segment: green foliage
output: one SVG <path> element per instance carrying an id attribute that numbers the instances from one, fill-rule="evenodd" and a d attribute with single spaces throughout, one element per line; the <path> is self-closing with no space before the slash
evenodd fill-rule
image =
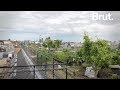
<path id="1" fill-rule="evenodd" d="M 83 52 L 83 48 L 81 48 L 77 51 L 76 52 L 76 58 L 75 56 L 76 61 L 84 62 L 83 61 L 83 55 L 84 57 Z"/>
<path id="2" fill-rule="evenodd" d="M 118 50 L 120 50 L 120 42 L 118 45 Z"/>
<path id="3" fill-rule="evenodd" d="M 112 55 L 113 53 L 113 55 L 112 59 L 111 64 L 119 64 L 120 66 L 120 44 L 119 42 L 118 48 L 113 50 Z"/>
<path id="4" fill-rule="evenodd" d="M 83 51 L 83 57 L 82 55 L 83 60 L 84 60 L 89 63 L 90 63 L 91 57 L 92 52 L 91 54 L 92 46 L 93 41 L 92 43 L 92 41 L 86 33 L 84 36 L 84 42 L 82 48 L 83 48 L 82 53 Z"/>
<path id="5" fill-rule="evenodd" d="M 65 51 L 60 51 L 55 53 L 54 55 L 56 56 L 54 57 L 64 62 L 68 62 L 72 61 L 75 56 L 75 53 L 68 50 L 63 50 Z"/>
<path id="6" fill-rule="evenodd" d="M 114 55 L 112 59 L 111 64 L 116 65 L 116 64 L 120 64 L 120 56 L 116 55 Z"/>
<path id="7" fill-rule="evenodd" d="M 43 43 L 43 46 L 46 47 L 48 47 L 50 51 L 50 48 L 54 47 L 53 46 L 53 42 L 49 36 L 48 39 L 47 37 Z"/>
<path id="8" fill-rule="evenodd" d="M 38 57 L 38 61 L 40 62 L 44 62 L 49 61 L 53 59 L 53 53 L 50 51 L 45 49 L 41 49 L 40 51 L 39 49 L 37 53 Z"/>
<path id="9" fill-rule="evenodd" d="M 120 76 L 116 74 L 113 74 L 111 77 L 111 79 L 120 79 Z"/>
<path id="10" fill-rule="evenodd" d="M 107 67 L 109 65 L 112 58 L 112 56 L 110 52 L 111 49 L 107 42 L 108 41 L 98 39 L 95 41 L 94 41 L 91 39 L 89 37 L 86 33 L 84 36 L 84 42 L 80 50 L 76 52 L 78 53 L 77 54 L 79 58 L 84 60 L 86 62 L 92 65 L 94 69 L 97 69 L 95 70 L 102 68 L 103 67 Z"/>
<path id="11" fill-rule="evenodd" d="M 62 42 L 61 40 L 53 40 L 55 41 L 51 40 L 51 38 L 49 36 L 48 39 L 47 37 L 43 43 L 43 46 L 49 48 L 50 51 L 50 48 L 55 48 L 57 51 L 57 47 L 58 49 Z"/>
<path id="12" fill-rule="evenodd" d="M 62 61 L 66 61 L 67 57 L 63 51 L 59 52 L 56 52 L 55 54 L 55 58 L 56 58 Z"/>
<path id="13" fill-rule="evenodd" d="M 106 41 L 104 40 L 102 40 L 98 39 L 97 41 L 93 42 L 91 53 L 91 63 L 97 67 L 99 68 L 103 67 L 107 67 L 109 65 L 112 58 L 112 56 L 110 52 L 110 47 Z"/>
<path id="14" fill-rule="evenodd" d="M 43 45 L 46 49 L 47 45 L 46 42 L 43 42 Z"/>
<path id="15" fill-rule="evenodd" d="M 59 48 L 62 42 L 61 40 L 54 40 L 54 46 L 56 49 L 56 51 L 58 47 Z"/>

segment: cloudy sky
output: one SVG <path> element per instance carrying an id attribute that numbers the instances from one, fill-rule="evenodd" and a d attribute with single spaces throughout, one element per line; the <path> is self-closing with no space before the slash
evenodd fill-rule
<path id="1" fill-rule="evenodd" d="M 99 15 L 104 15 L 110 13 L 112 16 L 113 20 L 92 20 L 92 15 L 97 12 L 95 11 L 0 11 L 0 39 L 4 39 L 4 40 L 9 38 L 13 40 L 38 40 L 40 36 L 44 38 L 49 36 L 53 39 L 60 39 L 64 41 L 78 41 L 78 42 L 83 40 L 83 36 L 84 32 L 88 32 L 91 38 L 95 39 L 96 35 L 99 38 L 112 41 L 116 40 L 120 40 L 120 11 L 97 11 L 98 14 L 99 12 Z"/>

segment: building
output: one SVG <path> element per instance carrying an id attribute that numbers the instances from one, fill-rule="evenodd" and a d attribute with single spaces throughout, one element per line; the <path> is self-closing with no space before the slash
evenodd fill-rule
<path id="1" fill-rule="evenodd" d="M 70 49 L 76 49 L 82 46 L 82 43 L 80 42 L 63 42 L 60 47 L 64 49 L 67 49 L 65 48 Z"/>
<path id="2" fill-rule="evenodd" d="M 112 48 L 114 49 L 117 48 L 120 42 L 120 41 L 108 41 L 108 43 L 111 47 Z"/>
<path id="3" fill-rule="evenodd" d="M 2 40 L 0 40 L 0 45 L 4 45 L 4 41 Z"/>

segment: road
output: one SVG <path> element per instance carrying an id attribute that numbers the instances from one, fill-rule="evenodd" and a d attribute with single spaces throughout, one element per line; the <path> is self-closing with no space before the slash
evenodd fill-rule
<path id="1" fill-rule="evenodd" d="M 15 77 L 12 78 L 14 79 L 33 79 L 33 74 L 32 76 L 31 72 L 19 72 L 17 73 L 16 73 Z M 20 51 L 17 56 L 17 66 L 24 66 L 28 65 L 25 58 L 24 57 L 22 51 Z M 16 67 L 16 71 L 23 70 L 27 70 L 25 69 L 30 70 L 30 68 L 28 67 Z"/>
<path id="2" fill-rule="evenodd" d="M 34 62 L 33 64 L 31 57 L 30 59 L 30 55 L 27 54 L 24 50 L 23 48 L 22 51 L 24 58 L 25 56 L 25 61 L 26 61 L 28 65 L 34 65 Z M 40 72 L 39 72 L 37 68 L 35 68 L 35 71 L 36 69 L 35 75 L 36 75 L 35 79 L 44 79 Z M 34 68 L 32 68 L 34 67 L 30 68 L 30 70 L 33 70 Z"/>
<path id="3" fill-rule="evenodd" d="M 14 75 L 10 78 L 15 79 L 43 79 L 40 73 L 41 72 L 35 72 L 35 78 L 33 72 L 29 72 L 32 71 L 33 71 L 34 68 L 32 67 L 14 67 L 13 71 L 16 71 L 16 73 L 14 73 Z M 22 48 L 18 53 L 17 56 L 17 66 L 23 66 L 34 65 L 32 61 L 28 56 Z M 37 70 L 37 68 L 34 69 Z M 21 71 L 22 71 L 22 72 L 18 72 Z M 28 71 L 26 72 L 23 71 Z"/>

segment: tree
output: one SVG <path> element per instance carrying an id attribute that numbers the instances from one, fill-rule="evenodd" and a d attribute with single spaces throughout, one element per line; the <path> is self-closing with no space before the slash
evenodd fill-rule
<path id="1" fill-rule="evenodd" d="M 118 45 L 118 50 L 120 50 L 120 42 Z"/>
<path id="2" fill-rule="evenodd" d="M 54 40 L 54 44 L 56 51 L 57 49 L 58 48 L 59 48 L 62 42 L 62 40 Z"/>
<path id="3" fill-rule="evenodd" d="M 78 61 L 82 63 L 84 62 L 83 57 L 83 48 L 81 48 L 77 51 L 76 52 L 76 58 L 75 56 L 76 61 Z"/>
<path id="4" fill-rule="evenodd" d="M 44 63 L 53 59 L 53 53 L 51 51 L 44 49 L 39 49 L 37 53 L 37 56 L 38 62 Z"/>
<path id="5" fill-rule="evenodd" d="M 42 46 L 43 45 L 46 49 L 47 47 L 47 46 L 46 42 L 43 42 Z"/>
<path id="6" fill-rule="evenodd" d="M 73 58 L 75 58 L 74 52 L 72 52 L 66 49 L 67 50 L 60 51 L 55 53 L 55 58 L 59 59 L 59 60 L 67 63 L 67 64 L 73 60 Z"/>
<path id="7" fill-rule="evenodd" d="M 93 68 L 96 72 L 96 77 L 98 72 L 101 68 L 109 67 L 107 66 L 109 65 L 112 58 L 112 56 L 110 52 L 110 48 L 111 49 L 107 42 L 108 41 L 98 39 L 97 41 L 93 42 L 92 48 L 91 51 L 92 55 L 91 53 L 91 63 L 93 67 Z"/>
<path id="8" fill-rule="evenodd" d="M 119 56 L 118 58 L 119 58 L 119 62 L 120 62 L 120 42 L 118 46 L 117 55 Z M 120 64 L 120 63 L 119 63 Z"/>
<path id="9" fill-rule="evenodd" d="M 120 66 L 120 44 L 119 42 L 117 49 L 114 49 L 112 53 L 113 54 L 112 61 L 111 63 L 114 64 L 119 64 Z"/>
<path id="10" fill-rule="evenodd" d="M 96 74 L 96 78 L 97 76 L 97 74 L 99 70 L 103 67 L 107 67 L 109 65 L 112 58 L 112 56 L 110 52 L 111 49 L 107 42 L 108 41 L 97 39 L 96 41 L 92 41 L 87 34 L 84 34 L 84 41 L 81 51 L 80 51 L 77 53 L 81 55 L 78 55 L 86 62 L 90 64 L 93 68 Z"/>
<path id="11" fill-rule="evenodd" d="M 60 60 L 61 61 L 66 62 L 67 58 L 64 52 L 62 51 L 58 52 L 55 53 L 55 58 Z"/>
<path id="12" fill-rule="evenodd" d="M 62 42 L 62 40 L 53 40 L 55 41 L 51 40 L 51 38 L 49 36 L 48 39 L 47 37 L 43 43 L 43 46 L 48 48 L 50 51 L 51 48 L 55 48 L 57 51 L 57 48 L 59 48 Z"/>
<path id="13" fill-rule="evenodd" d="M 91 59 L 91 55 L 92 53 L 91 52 L 92 48 L 92 44 L 93 42 L 85 32 L 84 37 L 84 42 L 82 48 L 84 49 L 82 50 L 83 52 L 82 51 L 83 55 L 82 57 L 84 61 L 85 59 L 87 63 L 90 63 Z"/>
<path id="14" fill-rule="evenodd" d="M 47 37 L 43 43 L 43 46 L 48 48 L 50 50 L 53 46 L 53 42 L 49 36 L 48 39 Z"/>

